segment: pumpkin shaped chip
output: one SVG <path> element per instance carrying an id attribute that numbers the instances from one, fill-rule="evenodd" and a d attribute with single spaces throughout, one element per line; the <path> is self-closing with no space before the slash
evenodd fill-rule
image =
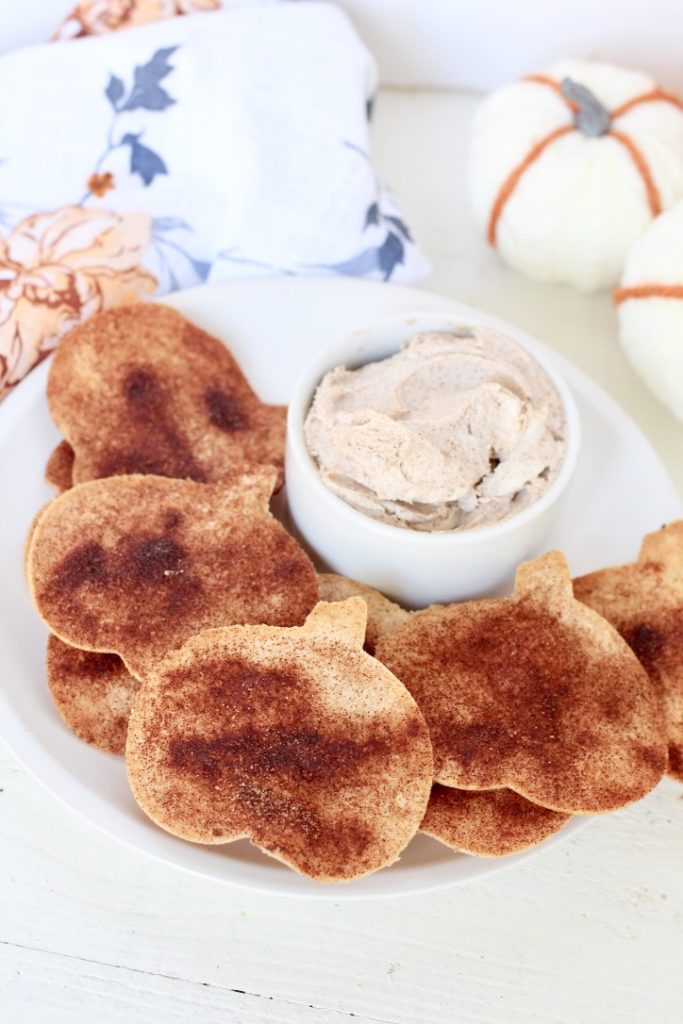
<path id="1" fill-rule="evenodd" d="M 50 368 L 47 393 L 51 414 L 74 452 L 72 472 L 75 483 L 121 474 L 148 474 L 192 479 L 201 482 L 218 482 L 256 465 L 274 465 L 278 471 L 278 483 L 282 484 L 286 409 L 264 404 L 256 397 L 228 348 L 169 307 L 157 304 L 139 304 L 100 312 L 71 330 L 59 346 Z M 64 448 L 58 459 L 67 457 Z"/>
<path id="2" fill-rule="evenodd" d="M 318 573 L 320 599 L 329 602 L 341 601 L 353 596 L 361 596 L 366 602 L 368 614 L 364 649 L 373 655 L 378 639 L 397 628 L 410 618 L 411 612 L 392 601 L 379 591 L 343 576 L 331 573 Z"/>
<path id="3" fill-rule="evenodd" d="M 301 624 L 318 598 L 316 571 L 301 547 L 269 513 L 268 503 L 276 478 L 276 470 L 263 467 L 230 483 L 209 485 L 160 477 L 135 475 L 106 478 L 77 486 L 55 499 L 38 517 L 28 554 L 27 572 L 35 606 L 50 630 L 71 646 L 87 650 L 118 653 L 133 674 L 140 679 L 165 654 L 204 628 L 235 623 Z"/>
<path id="4" fill-rule="evenodd" d="M 683 782 L 683 519 L 645 537 L 637 561 L 632 564 L 600 570 L 574 580 L 575 597 L 603 615 L 620 633 L 635 653 L 662 697 L 668 736 L 668 773 Z"/>
<path id="5" fill-rule="evenodd" d="M 61 441 L 52 452 L 46 465 L 45 474 L 46 482 L 53 487 L 59 494 L 73 487 L 73 465 L 75 456 L 72 446 L 66 441 Z"/>
<path id="6" fill-rule="evenodd" d="M 378 642 L 377 657 L 406 684 L 426 718 L 433 742 L 436 782 L 464 789 L 480 790 L 509 788 L 535 803 L 563 813 L 597 813 L 618 808 L 642 797 L 657 783 L 667 763 L 663 717 L 655 689 L 633 653 L 607 621 L 574 599 L 566 562 L 557 551 L 519 567 L 512 597 L 429 609 Z"/>
<path id="7" fill-rule="evenodd" d="M 48 501 L 39 507 L 34 515 L 27 532 L 25 536 L 22 554 L 22 563 L 25 577 L 28 581 L 28 561 L 30 549 L 39 519 L 52 502 Z"/>
<path id="8" fill-rule="evenodd" d="M 488 791 L 469 791 L 434 784 L 421 830 L 456 850 L 477 856 L 496 857 L 512 854 L 538 845 L 561 829 L 570 820 L 570 815 L 556 812 L 533 803 L 508 788 Z"/>
<path id="9" fill-rule="evenodd" d="M 67 726 L 82 740 L 106 752 L 122 755 L 124 751 L 129 716 L 140 684 L 128 671 L 118 655 L 79 650 L 51 635 L 48 640 L 46 664 L 48 683 L 55 706 Z"/>
<path id="10" fill-rule="evenodd" d="M 127 771 L 134 796 L 145 813 L 166 830 L 185 839 L 206 844 L 221 844 L 247 837 L 261 849 L 305 875 L 321 881 L 346 881 L 392 864 L 416 832 L 424 815 L 432 780 L 432 754 L 427 724 L 407 690 L 386 668 L 362 650 L 367 612 L 364 600 L 356 597 L 336 604 L 318 603 L 302 627 L 235 626 L 204 631 L 167 656 L 144 681 L 130 719 L 126 750 Z"/>

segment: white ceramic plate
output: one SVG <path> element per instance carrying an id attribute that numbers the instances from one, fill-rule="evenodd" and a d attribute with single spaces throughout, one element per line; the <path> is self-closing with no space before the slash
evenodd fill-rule
<path id="1" fill-rule="evenodd" d="M 21 569 L 23 540 L 34 512 L 52 493 L 43 480 L 44 463 L 59 437 L 48 415 L 45 392 L 48 365 L 43 363 L 0 407 L 0 580 L 0 733 L 29 770 L 56 796 L 95 825 L 133 847 L 182 868 L 229 883 L 282 894 L 340 899 L 366 898 L 424 891 L 468 881 L 537 854 L 543 848 L 497 861 L 457 855 L 427 836 L 417 836 L 398 864 L 375 875 L 343 886 L 318 886 L 259 853 L 245 841 L 223 847 L 201 847 L 175 839 L 154 826 L 136 806 L 128 789 L 123 761 L 87 747 L 68 731 L 52 706 L 44 675 L 45 630 L 31 606 Z M 643 534 L 682 514 L 680 502 L 661 462 L 634 424 L 601 389 L 560 356 L 510 326 L 450 300 L 416 290 L 342 279 L 276 279 L 251 281 L 202 288 L 175 295 L 169 302 L 209 331 L 228 342 L 252 384 L 264 400 L 286 402 L 296 377 L 320 346 L 382 314 L 423 310 L 442 311 L 500 328 L 532 348 L 543 352 L 562 374 L 577 398 L 583 429 L 583 451 L 566 511 L 550 541 L 567 554 L 573 574 L 634 558 Z M 578 818 L 544 846 L 561 840 L 584 822 Z"/>

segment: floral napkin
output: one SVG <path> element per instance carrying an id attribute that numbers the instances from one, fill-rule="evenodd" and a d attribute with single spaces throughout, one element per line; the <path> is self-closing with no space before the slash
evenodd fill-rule
<path id="1" fill-rule="evenodd" d="M 300 2 L 267 4 L 173 18 L 119 32 L 24 48 L 0 56 L 0 95 L 14 97 L 0 112 L 0 392 L 4 393 L 55 346 L 65 331 L 92 312 L 192 285 L 257 274 L 350 274 L 403 282 L 417 280 L 428 269 L 393 198 L 376 177 L 368 153 L 368 115 L 376 86 L 375 64 L 344 14 L 327 3 Z"/>
<path id="2" fill-rule="evenodd" d="M 223 5 L 221 0 L 80 0 L 55 31 L 52 38 L 56 40 L 72 39 L 88 35 L 98 35 L 136 26 L 170 17 L 220 9 Z"/>
<path id="3" fill-rule="evenodd" d="M 227 10 L 242 7 L 277 2 L 277 0 L 1 0 L 0 5 L 0 53 L 19 47 L 55 40 L 67 40 L 127 29 L 162 19 L 222 9 Z M 291 0 L 278 0 L 285 3 Z"/>

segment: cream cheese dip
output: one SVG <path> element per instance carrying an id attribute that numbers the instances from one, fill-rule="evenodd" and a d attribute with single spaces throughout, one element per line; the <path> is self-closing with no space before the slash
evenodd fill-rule
<path id="1" fill-rule="evenodd" d="M 454 531 L 499 523 L 532 504 L 548 489 L 561 467 L 566 450 L 564 408 L 558 392 L 543 368 L 518 344 L 487 327 L 470 327 L 450 332 L 428 332 L 412 335 L 395 355 L 351 370 L 341 366 L 326 373 L 318 387 L 305 422 L 305 441 L 323 482 L 344 501 L 374 519 L 399 527 L 421 531 Z"/>

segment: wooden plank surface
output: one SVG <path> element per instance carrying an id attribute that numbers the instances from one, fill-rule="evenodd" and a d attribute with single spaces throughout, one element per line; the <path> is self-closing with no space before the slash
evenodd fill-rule
<path id="1" fill-rule="evenodd" d="M 67 1020 L 92 1020 L 102 1024 L 157 1024 L 187 1024 L 188 1020 L 200 1019 L 205 1024 L 222 1024 L 226 1022 L 260 1024 L 338 1024 L 349 1020 L 349 1015 L 261 996 L 128 968 L 114 967 L 64 955 L 14 947 L 12 960 L 0 958 L 0 991 L 12 1009 L 12 1024 L 55 1024 Z"/>
<path id="2" fill-rule="evenodd" d="M 219 1001 L 242 991 L 274 1001 L 269 1009 L 257 1004 L 234 1005 L 247 1021 L 278 1020 L 292 1003 L 304 1022 L 306 1007 L 401 1024 L 442 1021 L 457 1006 L 457 1021 L 515 1024 L 647 1022 L 679 1024 L 683 993 L 680 964 L 683 953 L 683 788 L 667 780 L 640 805 L 593 822 L 584 831 L 529 863 L 479 883 L 421 897 L 341 904 L 279 899 L 219 886 L 147 859 L 107 839 L 54 801 L 3 752 L 0 764 L 0 993 L 12 1010 L 23 1004 L 22 984 L 8 983 L 13 971 L 24 971 L 25 985 L 40 968 L 39 953 L 49 957 L 45 994 L 62 987 L 77 989 L 80 970 L 87 999 L 110 989 L 115 1001 L 128 984 L 141 984 L 142 1000 L 158 998 L 134 973 L 219 990 Z M 85 1003 L 74 1003 L 74 1016 L 65 1013 L 54 1020 L 90 1020 Z M 180 1006 L 191 989 L 178 988 Z"/>

